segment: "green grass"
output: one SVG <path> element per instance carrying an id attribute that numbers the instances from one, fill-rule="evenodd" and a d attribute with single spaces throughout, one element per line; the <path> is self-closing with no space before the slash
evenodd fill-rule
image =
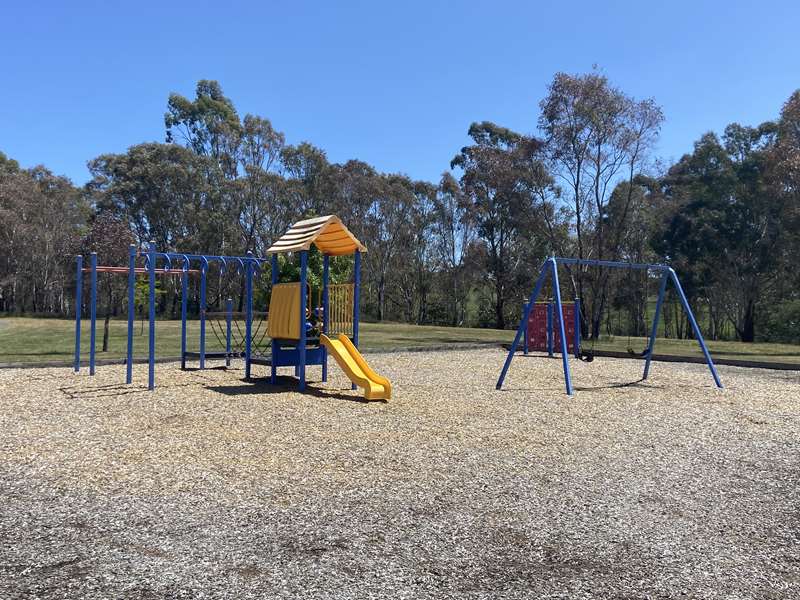
<path id="1" fill-rule="evenodd" d="M 74 322 L 66 319 L 0 318 L 0 363 L 29 363 L 72 360 L 74 349 Z M 454 328 L 385 323 L 361 323 L 361 347 L 366 350 L 374 350 L 413 347 L 436 347 L 450 345 L 484 343 L 509 343 L 515 332 L 489 329 Z M 708 342 L 714 357 L 800 364 L 800 346 L 781 344 L 746 344 L 735 342 Z M 180 321 L 157 321 L 157 357 L 177 357 L 180 353 Z M 126 323 L 118 320 L 111 322 L 108 353 L 99 352 L 102 339 L 102 322 L 98 323 L 97 335 L 98 359 L 123 357 L 125 353 Z M 655 353 L 683 356 L 702 356 L 697 343 L 691 340 L 679 340 L 658 338 Z M 627 351 L 628 338 L 621 336 L 596 342 L 595 349 Z M 137 320 L 134 345 L 136 357 L 145 357 L 147 352 L 147 326 L 142 330 Z M 189 321 L 189 351 L 198 349 L 199 321 Z M 88 359 L 89 326 L 85 319 L 82 328 L 83 349 L 82 356 Z M 209 326 L 207 334 L 207 350 L 212 351 L 221 349 Z M 636 351 L 641 351 L 646 345 L 645 338 L 632 338 L 631 344 Z"/>
<path id="2" fill-rule="evenodd" d="M 0 320 L 0 363 L 31 363 L 49 361 L 71 361 L 74 355 L 74 321 L 62 319 L 6 318 Z M 424 327 L 401 324 L 377 323 L 362 323 L 360 329 L 360 344 L 362 349 L 373 350 L 412 347 L 426 347 L 456 344 L 497 343 L 510 342 L 513 338 L 513 332 L 488 329 L 468 329 L 441 327 Z M 156 354 L 161 357 L 180 357 L 180 321 L 166 320 L 156 323 Z M 125 357 L 127 322 L 113 319 L 110 324 L 109 352 L 101 352 L 103 324 L 100 320 L 97 325 L 97 359 Z M 134 330 L 134 356 L 147 357 L 148 328 L 146 322 L 143 329 L 137 320 Z M 195 352 L 199 349 L 199 321 L 188 321 L 188 349 Z M 90 332 L 88 320 L 84 319 L 82 323 L 82 358 L 88 359 Z M 223 349 L 208 324 L 206 338 L 206 350 L 210 352 Z"/>

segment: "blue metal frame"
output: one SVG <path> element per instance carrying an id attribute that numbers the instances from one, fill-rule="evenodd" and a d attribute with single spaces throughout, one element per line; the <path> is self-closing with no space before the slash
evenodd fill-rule
<path id="1" fill-rule="evenodd" d="M 323 255 L 323 314 L 322 333 L 327 335 L 329 331 L 329 261 L 329 255 Z M 327 361 L 327 350 L 323 345 L 322 350 L 322 381 L 327 382 L 327 372 L 328 368 Z"/>
<path id="2" fill-rule="evenodd" d="M 563 369 L 567 394 L 572 396 L 573 392 L 570 369 L 567 354 L 563 317 L 563 309 L 558 278 L 558 264 L 638 269 L 662 272 L 662 281 L 650 337 L 643 379 L 647 378 L 658 326 L 658 321 L 666 289 L 667 279 L 671 280 L 679 296 L 683 308 L 687 315 L 696 338 L 701 348 L 717 388 L 723 387 L 704 339 L 675 272 L 672 268 L 666 265 L 635 263 L 628 263 L 617 261 L 594 260 L 550 257 L 543 265 L 531 295 L 523 311 L 523 315 L 496 385 L 497 390 L 501 389 L 529 316 L 531 308 L 538 298 L 547 275 L 551 275 L 560 330 Z"/>
<path id="3" fill-rule="evenodd" d="M 96 252 L 92 252 L 90 256 L 90 265 L 91 270 L 90 275 L 90 362 L 89 360 L 90 375 L 95 375 L 96 369 L 96 315 L 97 293 L 97 256 Z"/>
<path id="4" fill-rule="evenodd" d="M 226 347 L 225 351 L 226 355 L 225 359 L 226 367 L 229 367 L 231 363 L 231 337 L 233 301 L 230 297 L 226 301 L 226 307 L 225 311 L 226 317 Z"/>
<path id="5" fill-rule="evenodd" d="M 271 345 L 271 360 L 270 383 L 274 385 L 277 381 L 277 362 L 276 358 L 278 353 L 278 341 L 272 338 Z M 279 279 L 279 269 L 278 256 L 274 253 L 271 258 L 271 282 L 273 286 L 277 284 Z"/>
<path id="6" fill-rule="evenodd" d="M 181 369 L 186 370 L 187 337 L 188 288 L 188 278 L 189 260 L 187 257 L 183 263 L 181 278 Z"/>
<path id="7" fill-rule="evenodd" d="M 83 256 L 79 255 L 76 258 L 76 283 L 75 316 L 75 342 L 74 365 L 74 371 L 79 373 L 80 369 L 81 335 L 82 299 L 83 275 Z"/>
<path id="8" fill-rule="evenodd" d="M 161 258 L 165 264 L 165 269 L 170 269 L 173 260 L 183 261 L 181 287 L 181 369 L 186 367 L 187 306 L 188 300 L 188 273 L 192 259 L 201 262 L 206 272 L 210 260 L 222 263 L 223 269 L 228 262 L 237 263 L 240 268 L 249 266 L 251 271 L 267 259 L 254 258 L 251 253 L 244 257 L 157 252 L 155 242 L 150 241 L 145 255 L 145 265 L 149 280 L 148 307 L 149 334 L 148 339 L 148 389 L 153 390 L 155 386 L 155 332 L 156 284 L 155 277 L 158 272 L 157 261 Z M 128 328 L 126 356 L 126 383 L 132 383 L 133 347 L 133 333 L 135 314 L 135 262 L 137 254 L 135 246 L 131 245 L 129 253 L 128 276 Z M 83 271 L 83 255 L 76 257 L 76 301 L 74 370 L 78 372 L 80 368 L 82 307 Z M 95 375 L 96 314 L 97 300 L 97 254 L 92 252 L 89 271 L 91 276 L 90 305 L 91 333 L 90 346 L 90 374 Z M 205 327 L 201 327 L 201 365 L 204 364 L 203 356 L 205 348 Z M 252 285 L 250 291 L 250 307 L 248 326 L 252 326 Z M 200 314 L 205 317 L 204 311 Z"/>
<path id="9" fill-rule="evenodd" d="M 307 332 L 306 328 L 307 316 L 307 296 L 306 292 L 307 284 L 307 267 L 308 251 L 300 251 L 300 258 L 301 262 L 300 277 L 300 338 L 298 346 L 298 356 L 299 360 L 298 364 L 299 390 L 304 391 L 306 384 L 306 352 Z"/>
<path id="10" fill-rule="evenodd" d="M 207 292 L 207 275 L 209 264 L 207 258 L 201 258 L 201 265 L 200 301 L 199 311 L 200 321 L 199 360 L 199 367 L 201 370 L 205 369 L 205 350 L 206 328 Z"/>
<path id="11" fill-rule="evenodd" d="M 354 254 L 354 294 L 353 317 L 353 344 L 357 349 L 359 346 L 359 326 L 360 304 L 361 267 L 361 254 L 360 250 L 356 250 Z M 356 385 L 353 385 L 353 389 L 355 389 Z"/>
<path id="12" fill-rule="evenodd" d="M 253 270 L 254 264 L 252 260 L 248 260 L 245 267 L 246 273 L 246 279 L 245 283 L 246 291 L 246 317 L 245 340 L 245 379 L 249 380 L 251 376 L 252 340 L 253 295 Z M 252 252 L 248 251 L 247 258 L 252 259 Z"/>
<path id="13" fill-rule="evenodd" d="M 148 389 L 152 391 L 155 387 L 155 298 L 156 279 L 155 276 L 157 255 L 155 241 L 150 241 L 148 251 L 148 265 L 149 291 L 149 304 L 148 317 L 149 321 L 148 360 Z"/>
<path id="14" fill-rule="evenodd" d="M 684 309 L 688 317 L 693 330 L 702 350 L 717 387 L 721 388 L 723 387 L 703 337 L 681 285 L 674 270 L 670 268 L 669 275 L 678 294 Z"/>
<path id="15" fill-rule="evenodd" d="M 574 300 L 574 356 L 579 359 L 581 355 L 581 336 L 580 319 L 581 303 L 580 298 L 576 297 Z"/>
<path id="16" fill-rule="evenodd" d="M 656 307 L 646 354 L 646 360 L 642 378 L 643 380 L 648 378 L 657 332 L 660 316 L 668 282 L 670 277 L 668 272 L 664 272 L 662 276 L 657 299 Z"/>
<path id="17" fill-rule="evenodd" d="M 359 346 L 359 326 L 360 304 L 361 267 L 361 254 L 360 250 L 355 250 L 354 257 L 354 290 L 353 313 L 353 344 L 357 349 Z M 351 390 L 357 390 L 356 383 L 351 383 Z"/>
<path id="18" fill-rule="evenodd" d="M 566 393 L 572 396 L 573 390 L 568 359 L 566 335 L 565 328 L 563 310 L 558 273 L 558 267 L 557 263 L 554 259 L 551 263 L 552 277 L 552 283 L 556 304 L 555 312 L 557 313 L 557 318 L 559 326 L 560 341 L 563 367 L 565 376 Z"/>
<path id="19" fill-rule="evenodd" d="M 135 308 L 135 278 L 136 246 L 132 244 L 129 249 L 128 292 L 127 336 L 126 359 L 126 384 L 132 384 L 133 356 L 133 347 Z"/>
<path id="20" fill-rule="evenodd" d="M 541 290 L 547 275 L 548 262 L 545 262 L 537 279 L 534 289 L 529 298 L 528 302 L 524 305 L 523 316 L 517 329 L 515 337 L 512 343 L 510 351 L 506 359 L 495 389 L 501 389 L 504 380 L 523 333 L 523 331 L 527 324 L 530 312 Z"/>

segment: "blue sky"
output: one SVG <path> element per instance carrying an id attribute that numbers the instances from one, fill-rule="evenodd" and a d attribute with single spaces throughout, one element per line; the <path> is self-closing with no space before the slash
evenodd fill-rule
<path id="1" fill-rule="evenodd" d="M 635 97 L 655 97 L 667 116 L 657 153 L 666 160 L 679 158 L 705 130 L 721 131 L 732 120 L 751 125 L 776 117 L 783 102 L 800 86 L 800 2 L 547 2 L 240 2 L 166 1 L 156 2 L 15 2 L 5 4 L 0 21 L 0 51 L 4 57 L 0 83 L 0 149 L 26 166 L 42 164 L 82 185 L 89 177 L 85 162 L 101 153 L 122 152 L 134 143 L 164 140 L 163 116 L 170 91 L 192 97 L 197 79 L 217 79 L 242 115 L 249 112 L 269 118 L 291 143 L 309 141 L 325 150 L 331 162 L 360 158 L 387 172 L 402 172 L 419 179 L 437 180 L 455 153 L 467 142 L 466 132 L 471 121 L 490 120 L 525 133 L 535 133 L 539 102 L 555 71 L 586 72 L 596 63 L 614 83 Z"/>

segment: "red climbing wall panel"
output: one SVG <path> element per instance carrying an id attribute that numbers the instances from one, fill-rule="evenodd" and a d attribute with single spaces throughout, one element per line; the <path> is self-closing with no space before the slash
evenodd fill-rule
<path id="1" fill-rule="evenodd" d="M 536 303 L 530 313 L 527 326 L 528 342 L 528 349 L 535 351 L 547 351 L 547 303 Z M 568 352 L 574 354 L 575 322 L 575 305 L 571 303 L 562 304 Z M 560 353 L 560 332 L 555 313 L 555 305 L 553 304 L 554 317 L 553 328 L 554 335 L 553 348 L 554 353 Z"/>

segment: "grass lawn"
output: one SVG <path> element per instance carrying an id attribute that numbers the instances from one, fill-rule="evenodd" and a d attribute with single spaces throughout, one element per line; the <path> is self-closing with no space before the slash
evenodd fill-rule
<path id="1" fill-rule="evenodd" d="M 30 363 L 62 360 L 66 362 L 72 360 L 74 349 L 74 322 L 66 319 L 4 318 L 0 320 L 0 364 L 21 362 Z M 361 323 L 361 348 L 367 350 L 486 343 L 507 343 L 513 339 L 514 331 L 423 326 L 389 323 Z M 777 362 L 800 363 L 800 346 L 776 344 L 725 342 L 710 342 L 709 347 L 715 357 Z M 157 322 L 157 357 L 177 357 L 180 353 L 180 321 Z M 125 353 L 126 321 L 111 321 L 108 353 L 99 352 L 102 339 L 102 322 L 98 322 L 97 335 L 98 359 L 123 357 Z M 690 340 L 660 339 L 656 342 L 656 354 L 664 354 L 702 356 L 697 343 Z M 134 351 L 136 357 L 145 357 L 147 352 L 147 325 L 142 329 L 138 320 L 135 327 Z M 599 350 L 627 351 L 628 337 L 618 337 L 597 342 L 595 348 Z M 189 321 L 189 351 L 198 349 L 199 321 Z M 88 320 L 84 320 L 82 329 L 83 357 L 88 359 L 89 327 Z M 207 333 L 207 351 L 221 350 L 220 346 L 209 325 Z M 646 346 L 645 338 L 633 338 L 630 343 L 637 352 Z"/>

